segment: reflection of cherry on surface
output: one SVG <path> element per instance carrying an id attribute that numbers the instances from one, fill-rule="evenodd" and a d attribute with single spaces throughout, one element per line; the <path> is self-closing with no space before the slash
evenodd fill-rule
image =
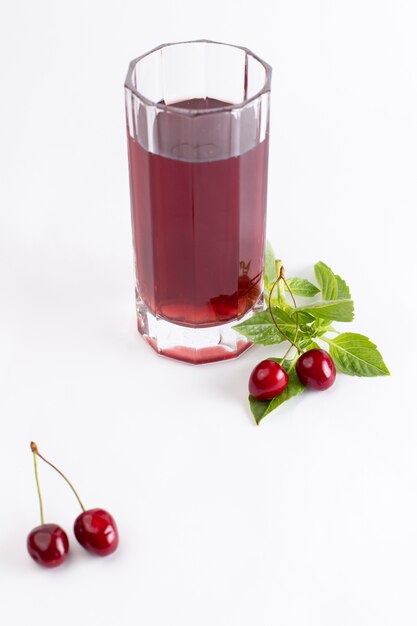
<path id="1" fill-rule="evenodd" d="M 261 294 L 261 283 L 260 276 L 251 279 L 247 273 L 242 273 L 238 279 L 238 290 L 229 295 L 223 294 L 217 297 L 211 298 L 210 303 L 218 321 L 231 321 L 244 315 L 255 305 Z"/>
<path id="2" fill-rule="evenodd" d="M 238 297 L 239 301 L 238 312 L 239 317 L 243 315 L 252 308 L 260 297 L 262 292 L 262 272 L 251 278 L 248 273 L 244 273 L 239 276 L 238 285 Z M 249 270 L 250 261 L 247 266 Z"/>
<path id="3" fill-rule="evenodd" d="M 238 304 L 238 296 L 236 291 L 234 294 L 228 295 L 221 295 L 210 300 L 211 305 L 216 318 L 217 322 L 221 321 L 225 322 L 235 318 L 237 316 Z"/>

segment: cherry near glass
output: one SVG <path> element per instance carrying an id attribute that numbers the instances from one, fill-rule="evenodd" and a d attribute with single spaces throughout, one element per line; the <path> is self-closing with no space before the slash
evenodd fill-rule
<path id="1" fill-rule="evenodd" d="M 262 308 L 269 132 L 270 66 L 246 48 L 204 40 L 162 45 L 130 62 L 125 85 L 133 242 L 135 262 L 138 330 L 158 353 L 192 363 L 204 363 L 236 357 L 250 346 L 250 342 L 232 329 L 233 325 Z"/>

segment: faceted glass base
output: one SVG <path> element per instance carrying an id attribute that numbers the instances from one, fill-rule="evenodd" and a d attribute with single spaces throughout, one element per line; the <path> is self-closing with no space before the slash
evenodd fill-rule
<path id="1" fill-rule="evenodd" d="M 202 364 L 236 358 L 254 344 L 231 328 L 238 323 L 237 319 L 229 323 L 205 328 L 197 327 L 193 328 L 175 324 L 153 314 L 140 298 L 137 302 L 137 310 L 138 330 L 157 353 L 175 359 L 193 364 Z M 253 308 L 239 322 L 248 319 L 255 313 L 264 309 L 264 303 L 262 296 Z"/>

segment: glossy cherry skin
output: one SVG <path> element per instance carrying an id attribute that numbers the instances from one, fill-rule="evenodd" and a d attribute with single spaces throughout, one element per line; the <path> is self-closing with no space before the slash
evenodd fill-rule
<path id="1" fill-rule="evenodd" d="M 270 400 L 284 391 L 288 384 L 288 374 L 277 362 L 267 359 L 265 359 L 256 366 L 252 372 L 249 381 L 249 392 L 256 400 Z"/>
<path id="2" fill-rule="evenodd" d="M 333 361 L 329 354 L 324 350 L 320 349 L 311 349 L 301 355 L 298 360 L 296 366 L 296 372 L 301 382 L 308 388 L 316 390 L 326 390 L 334 383 L 336 376 L 336 369 Z"/>
<path id="3" fill-rule="evenodd" d="M 117 527 L 114 518 L 105 510 L 98 508 L 83 511 L 76 519 L 74 525 L 74 532 L 77 540 L 86 550 L 100 556 L 106 556 L 114 552 L 118 548 L 119 539 Z"/>
<path id="4" fill-rule="evenodd" d="M 30 555 L 39 565 L 48 568 L 53 568 L 62 564 L 65 560 L 68 554 L 69 547 L 69 543 L 67 535 L 61 527 L 55 524 L 42 524 L 31 531 L 28 536 L 27 541 L 27 548 Z"/>

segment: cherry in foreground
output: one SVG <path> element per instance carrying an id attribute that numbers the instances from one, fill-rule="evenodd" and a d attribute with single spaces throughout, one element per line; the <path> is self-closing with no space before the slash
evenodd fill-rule
<path id="1" fill-rule="evenodd" d="M 33 529 L 29 534 L 27 540 L 27 549 L 33 560 L 43 567 L 52 568 L 59 566 L 64 562 L 68 554 L 69 548 L 69 543 L 67 535 L 63 529 L 56 524 L 44 523 Z"/>
<path id="2" fill-rule="evenodd" d="M 101 556 L 106 556 L 112 553 L 117 549 L 119 541 L 119 536 L 115 520 L 108 512 L 103 509 L 99 508 L 90 509 L 86 510 L 77 492 L 72 484 L 62 471 L 43 456 L 39 451 L 36 444 L 32 441 L 31 448 L 34 455 L 36 476 L 37 476 L 36 465 L 37 456 L 41 459 L 55 470 L 64 479 L 71 489 L 76 497 L 83 512 L 76 519 L 74 525 L 74 533 L 79 543 L 87 550 L 91 553 Z M 41 504 L 42 525 L 43 521 L 42 503 Z M 39 486 L 38 491 L 40 496 Z"/>
<path id="3" fill-rule="evenodd" d="M 308 388 L 316 390 L 326 390 L 334 383 L 336 376 L 336 370 L 335 365 L 331 357 L 325 350 L 319 349 L 311 349 L 302 354 L 299 358 L 296 365 L 296 372 L 301 382 Z"/>
<path id="4" fill-rule="evenodd" d="M 269 400 L 277 396 L 283 392 L 288 385 L 288 373 L 276 362 L 269 359 L 265 359 L 256 366 L 252 372 L 249 381 L 249 393 L 257 400 Z"/>
<path id="5" fill-rule="evenodd" d="M 112 553 L 117 549 L 119 540 L 117 527 L 114 519 L 107 511 L 98 508 L 83 511 L 77 518 L 74 524 L 74 533 L 79 543 L 88 551 L 99 556 L 106 556 Z"/>
<path id="6" fill-rule="evenodd" d="M 65 560 L 68 554 L 69 548 L 69 543 L 67 535 L 63 529 L 56 524 L 49 523 L 45 523 L 44 516 L 43 503 L 39 480 L 37 462 L 37 450 L 36 445 L 32 441 L 31 448 L 33 453 L 35 476 L 39 501 L 41 524 L 32 530 L 27 537 L 27 549 L 29 554 L 35 562 L 44 567 L 49 568 L 53 568 L 62 564 Z"/>

